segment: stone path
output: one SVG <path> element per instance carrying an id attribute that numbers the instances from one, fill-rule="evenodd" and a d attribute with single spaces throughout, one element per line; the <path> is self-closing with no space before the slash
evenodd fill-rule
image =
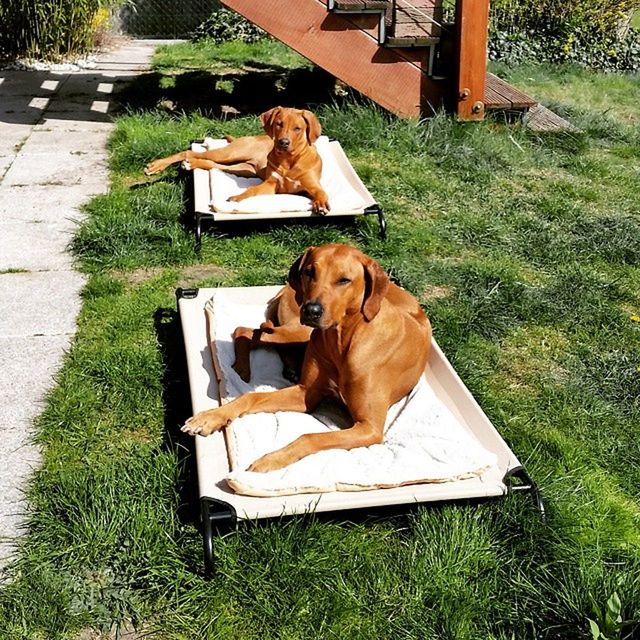
<path id="1" fill-rule="evenodd" d="M 42 410 L 44 401 L 74 335 L 84 277 L 76 271 L 67 248 L 81 214 L 78 207 L 108 188 L 106 141 L 113 127 L 110 113 L 114 109 L 118 90 L 148 68 L 149 61 L 159 41 L 127 41 L 113 50 L 98 57 L 95 68 L 72 72 L 0 70 L 0 576 L 14 550 L 25 512 L 24 487 L 40 459 L 38 448 L 32 443 L 33 421 Z"/>

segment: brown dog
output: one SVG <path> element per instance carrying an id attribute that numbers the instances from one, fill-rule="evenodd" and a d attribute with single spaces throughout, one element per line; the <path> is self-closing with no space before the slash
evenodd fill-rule
<path id="1" fill-rule="evenodd" d="M 193 435 L 208 435 L 246 413 L 286 411 L 311 412 L 323 398 L 333 396 L 343 401 L 353 420 L 353 426 L 339 431 L 304 435 L 283 448 L 263 456 L 250 466 L 251 471 L 265 472 L 283 467 L 317 451 L 334 448 L 348 449 L 381 443 L 388 408 L 411 391 L 424 371 L 429 351 L 431 331 L 430 323 L 416 300 L 407 292 L 394 284 L 375 261 L 353 247 L 331 244 L 308 249 L 290 268 L 289 282 L 300 310 L 301 322 L 312 329 L 305 355 L 299 384 L 273 392 L 250 393 L 216 409 L 201 412 L 187 421 L 182 430 Z"/>
<path id="2" fill-rule="evenodd" d="M 149 163 L 145 168 L 145 174 L 150 175 L 160 172 L 172 164 L 181 162 L 184 169 L 220 169 L 229 173 L 246 177 L 258 177 L 264 180 L 262 184 L 251 187 L 229 200 L 240 201 L 255 195 L 306 193 L 311 200 L 313 212 L 325 214 L 330 210 L 327 195 L 320 183 L 322 161 L 313 144 L 321 134 L 321 126 L 315 115 L 309 111 L 290 108 L 276 107 L 260 115 L 261 123 L 267 135 L 247 136 L 235 139 L 226 135 L 229 144 L 222 148 L 199 152 L 187 150 Z"/>

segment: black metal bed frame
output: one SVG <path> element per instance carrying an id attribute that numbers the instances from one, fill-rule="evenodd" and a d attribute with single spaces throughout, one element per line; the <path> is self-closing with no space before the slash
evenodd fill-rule
<path id="1" fill-rule="evenodd" d="M 202 239 L 202 224 L 203 220 L 209 220 L 215 225 L 215 214 L 198 212 L 194 208 L 193 212 L 195 217 L 195 227 L 194 231 L 195 237 L 195 248 L 196 252 L 200 252 Z M 364 209 L 363 215 L 377 215 L 379 227 L 379 235 L 382 240 L 386 240 L 386 220 L 384 212 L 380 205 L 376 204 Z M 316 220 L 323 216 L 316 216 L 307 218 L 291 218 L 287 219 L 288 223 L 294 220 L 298 222 L 309 220 Z M 329 218 L 333 221 L 343 217 L 351 219 L 353 216 L 346 215 L 344 216 L 336 215 Z"/>

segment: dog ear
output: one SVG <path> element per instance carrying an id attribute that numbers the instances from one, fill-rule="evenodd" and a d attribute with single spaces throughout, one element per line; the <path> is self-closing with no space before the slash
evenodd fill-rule
<path id="1" fill-rule="evenodd" d="M 311 111 L 305 110 L 301 111 L 302 116 L 306 123 L 307 127 L 307 131 L 306 133 L 309 144 L 313 144 L 320 136 L 322 131 L 320 123 L 316 116 Z"/>
<path id="2" fill-rule="evenodd" d="M 272 132 L 272 127 L 277 116 L 277 114 L 281 108 L 280 106 L 271 109 L 265 112 L 260 115 L 260 120 L 264 130 L 267 134 L 271 136 Z"/>
<path id="3" fill-rule="evenodd" d="M 302 255 L 297 258 L 289 270 L 288 281 L 289 284 L 295 292 L 295 299 L 298 306 L 302 305 L 303 298 L 301 275 L 304 264 L 307 257 L 310 252 L 314 247 L 308 247 Z"/>
<path id="4" fill-rule="evenodd" d="M 390 282 L 389 276 L 384 272 L 377 262 L 367 257 L 363 263 L 365 278 L 365 290 L 362 309 L 363 315 L 367 321 L 371 321 L 379 312 L 382 301 L 386 294 L 389 288 Z"/>

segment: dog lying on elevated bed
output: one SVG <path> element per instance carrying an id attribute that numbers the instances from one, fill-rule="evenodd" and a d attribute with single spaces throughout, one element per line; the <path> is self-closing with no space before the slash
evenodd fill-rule
<path id="1" fill-rule="evenodd" d="M 226 172 L 245 177 L 258 177 L 263 180 L 262 184 L 251 187 L 230 199 L 237 202 L 256 195 L 305 193 L 311 200 L 314 213 L 326 214 L 330 209 L 327 195 L 320 183 L 322 161 L 313 144 L 321 134 L 321 126 L 315 115 L 309 111 L 290 108 L 276 107 L 261 114 L 260 119 L 266 135 L 238 137 L 224 136 L 230 144 L 224 147 L 200 152 L 188 150 L 151 162 L 145 168 L 145 175 L 152 175 L 165 169 L 172 164 L 181 162 L 184 169 L 220 169 Z"/>
<path id="2" fill-rule="evenodd" d="M 312 412 L 324 397 L 336 397 L 344 403 L 353 420 L 353 426 L 339 431 L 304 435 L 283 448 L 261 457 L 250 466 L 251 471 L 265 472 L 281 468 L 317 451 L 334 448 L 348 449 L 381 443 L 388 409 L 413 389 L 424 371 L 431 341 L 431 327 L 428 319 L 413 296 L 393 283 L 376 262 L 355 248 L 344 245 L 330 244 L 308 249 L 291 267 L 288 285 L 282 290 L 279 304 L 296 305 L 299 310 L 298 326 L 291 318 L 281 326 L 266 326 L 252 345 L 298 342 L 308 339 L 299 383 L 278 391 L 249 393 L 215 409 L 204 411 L 187 420 L 182 430 L 193 435 L 208 435 L 247 413 L 286 411 Z"/>

